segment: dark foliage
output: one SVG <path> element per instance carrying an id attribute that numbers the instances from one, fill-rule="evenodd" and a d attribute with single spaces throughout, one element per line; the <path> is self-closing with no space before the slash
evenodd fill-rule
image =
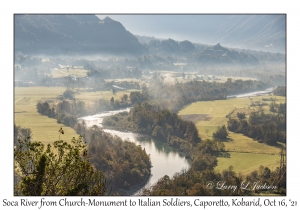
<path id="1" fill-rule="evenodd" d="M 213 133 L 213 137 L 219 139 L 223 140 L 227 138 L 228 134 L 227 130 L 225 126 L 226 125 L 222 125 L 224 126 L 218 127 L 217 131 Z"/>
<path id="2" fill-rule="evenodd" d="M 245 119 L 245 117 L 246 117 L 244 112 L 239 113 L 241 112 L 237 112 L 237 117 L 240 119 Z"/>
<path id="3" fill-rule="evenodd" d="M 23 139 L 30 138 L 32 133 L 31 129 L 27 128 L 23 128 L 19 126 L 16 126 L 16 124 L 14 124 L 14 145 L 17 145 L 18 143 L 18 139 Z"/>
<path id="4" fill-rule="evenodd" d="M 155 184 L 148 188 L 144 188 L 140 195 L 149 196 L 235 196 L 256 195 L 259 193 L 274 193 L 284 195 L 286 194 L 286 187 L 284 184 L 286 180 L 285 172 L 280 175 L 278 167 L 275 171 L 273 171 L 266 167 L 261 166 L 258 171 L 254 171 L 246 177 L 241 177 L 235 173 L 231 165 L 227 170 L 222 171 L 222 174 L 209 169 L 198 171 L 194 170 L 193 168 L 187 171 L 183 171 L 175 174 L 171 179 L 169 176 L 165 176 L 159 179 Z M 236 188 L 222 188 L 223 184 L 225 186 L 236 186 Z"/>
<path id="5" fill-rule="evenodd" d="M 82 136 L 77 139 L 73 138 L 71 144 L 62 141 L 55 141 L 52 145 L 48 144 L 46 149 L 44 149 L 44 145 L 40 142 L 31 142 L 30 138 L 22 139 L 18 139 L 18 146 L 15 147 L 14 152 L 15 174 L 17 174 L 19 178 L 19 182 L 15 185 L 15 195 L 28 196 L 96 196 L 105 195 L 107 192 L 107 184 L 104 175 L 101 170 L 96 170 L 91 164 L 89 160 L 85 155 L 86 151 L 86 147 L 82 141 Z"/>
<path id="6" fill-rule="evenodd" d="M 243 119 L 237 120 L 239 119 L 229 119 L 227 126 L 229 130 L 233 132 L 242 133 L 245 135 L 270 145 L 275 145 L 279 142 L 286 142 L 286 118 L 283 114 L 283 116 L 271 114 L 267 114 L 255 112 L 250 114 L 248 121 Z"/>
<path id="7" fill-rule="evenodd" d="M 121 140 L 121 138 L 105 133 L 101 128 L 94 126 L 88 130 L 83 123 L 80 123 L 75 126 L 76 131 L 83 134 L 86 142 L 88 142 L 88 155 L 92 164 L 98 169 L 104 172 L 107 179 L 110 182 L 109 187 L 112 193 L 116 193 L 124 195 L 132 188 L 138 186 L 147 181 L 150 175 L 151 162 L 149 156 L 145 150 L 131 142 Z"/>
<path id="8" fill-rule="evenodd" d="M 66 100 L 67 99 L 73 100 L 74 96 L 74 94 L 75 92 L 71 90 L 67 89 L 69 90 L 67 90 L 63 92 L 63 96 Z"/>
<path id="9" fill-rule="evenodd" d="M 274 95 L 281 96 L 286 96 L 286 86 L 278 86 L 273 92 Z"/>
<path id="10" fill-rule="evenodd" d="M 198 135 L 198 132 L 193 122 L 183 121 L 177 114 L 165 109 L 166 110 L 162 110 L 157 106 L 151 105 L 147 103 L 137 103 L 131 110 L 129 113 L 122 113 L 112 116 L 108 117 L 103 120 L 103 125 L 110 126 L 115 126 L 121 129 L 131 130 L 136 132 L 149 135 L 159 140 L 167 143 L 187 153 L 190 153 L 193 146 L 200 142 L 200 139 Z"/>
<path id="11" fill-rule="evenodd" d="M 40 114 L 45 115 L 51 118 L 55 118 L 56 114 L 55 109 L 52 107 L 51 109 L 49 103 L 47 102 L 38 102 L 36 106 L 37 108 L 37 110 Z"/>

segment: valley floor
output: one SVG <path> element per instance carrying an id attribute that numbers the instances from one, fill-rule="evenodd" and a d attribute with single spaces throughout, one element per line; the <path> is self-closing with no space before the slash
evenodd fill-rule
<path id="1" fill-rule="evenodd" d="M 244 135 L 239 133 L 234 133 L 229 131 L 228 139 L 224 142 L 226 153 L 222 157 L 218 157 L 218 165 L 215 169 L 220 172 L 226 169 L 230 166 L 233 166 L 233 170 L 238 173 L 245 175 L 254 170 L 256 170 L 262 165 L 271 169 L 274 170 L 279 166 L 280 160 L 280 153 L 281 149 L 278 147 L 266 145 Z M 227 120 L 226 115 L 231 114 L 232 118 L 238 111 L 246 113 L 246 117 L 250 113 L 258 109 L 249 106 L 251 102 L 249 98 L 231 98 L 233 99 L 210 101 L 196 102 L 189 105 L 180 110 L 178 114 L 184 118 L 184 119 L 193 121 L 196 125 L 201 139 L 212 139 L 213 133 L 217 130 L 218 126 L 227 125 Z M 285 97 L 276 96 L 276 103 L 285 103 Z M 252 101 L 261 101 L 263 97 L 268 97 L 268 95 L 252 97 Z M 269 112 L 268 106 L 264 106 L 263 109 L 265 112 Z"/>

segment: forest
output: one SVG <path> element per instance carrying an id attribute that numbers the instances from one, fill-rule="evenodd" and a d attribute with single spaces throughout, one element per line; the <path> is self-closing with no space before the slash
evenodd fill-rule
<path id="1" fill-rule="evenodd" d="M 243 134 L 259 141 L 265 143 L 269 145 L 278 145 L 278 142 L 286 143 L 286 114 L 284 108 L 284 113 L 280 114 L 278 113 L 277 115 L 272 113 L 270 114 L 266 114 L 263 112 L 254 112 L 250 114 L 249 119 L 243 119 L 243 117 L 236 119 L 230 118 L 227 125 L 228 130 L 234 132 L 239 133 L 243 133 Z M 286 105 L 281 105 L 284 106 Z"/>
<path id="2" fill-rule="evenodd" d="M 270 86 L 270 84 L 261 81 L 247 80 L 245 81 L 241 80 L 237 80 L 233 81 L 230 77 L 225 83 L 202 81 L 192 81 L 184 83 L 166 84 L 156 78 L 159 77 L 159 72 L 158 75 L 153 78 L 153 83 L 148 87 L 142 87 L 142 92 L 138 92 L 134 91 L 130 93 L 130 100 L 132 104 L 136 103 L 140 103 L 151 99 L 151 103 L 158 105 L 162 109 L 168 109 L 174 112 L 176 112 L 184 106 L 193 102 L 199 101 L 220 100 L 226 99 L 227 95 L 243 93 L 253 91 L 264 90 Z"/>
<path id="3" fill-rule="evenodd" d="M 97 195 L 99 188 L 95 185 L 95 191 L 88 191 L 97 181 L 101 182 L 101 195 L 122 195 L 131 194 L 133 189 L 135 189 L 147 181 L 151 173 L 151 163 L 150 158 L 146 151 L 133 143 L 128 141 L 124 141 L 118 137 L 105 133 L 100 127 L 94 126 L 91 128 L 87 128 L 84 122 L 76 124 L 74 128 L 79 135 L 79 138 L 73 138 L 71 145 L 61 140 L 57 141 L 52 145 L 44 145 L 40 142 L 32 142 L 30 139 L 31 129 L 22 128 L 15 125 L 14 130 L 16 138 L 15 143 L 15 186 L 17 195 Z M 88 182 L 84 176 L 93 176 L 94 172 L 96 177 L 90 177 L 90 184 L 86 185 Z M 58 185 L 51 186 L 51 181 L 58 179 Z M 65 190 L 58 189 L 64 185 L 68 186 Z M 98 180 L 93 180 L 100 174 L 102 178 Z M 63 128 L 59 130 L 60 135 L 64 133 Z M 61 174 L 66 177 L 55 178 Z M 26 161 L 31 161 L 29 166 Z M 80 164 L 86 165 L 81 168 Z M 78 170 L 73 168 L 78 166 Z M 48 149 L 44 150 L 45 146 Z M 71 182 L 67 184 L 63 183 Z"/>
<path id="4" fill-rule="evenodd" d="M 104 173 L 109 183 L 108 185 L 109 193 L 117 195 L 117 194 L 124 195 L 129 194 L 133 189 L 147 181 L 151 173 L 151 162 L 149 157 L 145 150 L 131 142 L 127 141 L 123 141 L 120 137 L 111 135 L 104 132 L 101 128 L 94 126 L 88 129 L 84 129 L 84 123 L 76 125 L 75 130 L 83 135 L 86 142 L 88 142 L 88 155 L 92 164 Z"/>
<path id="5" fill-rule="evenodd" d="M 130 131 L 150 136 L 184 152 L 186 158 L 191 159 L 191 169 L 183 173 L 179 173 L 172 178 L 167 178 L 172 182 L 185 175 L 194 176 L 202 176 L 203 171 L 208 170 L 212 176 L 223 178 L 224 174 L 212 171 L 217 164 L 217 157 L 226 155 L 222 141 L 226 140 L 228 133 L 224 125 L 215 132 L 212 140 L 201 140 L 198 131 L 193 122 L 183 120 L 176 114 L 177 110 L 190 103 L 196 101 L 219 100 L 226 99 L 228 94 L 235 94 L 248 91 L 262 90 L 270 86 L 266 82 L 248 80 L 233 80 L 229 78 L 225 83 L 198 81 L 170 84 L 163 83 L 159 73 L 153 75 L 153 83 L 149 86 L 142 86 L 140 91 L 131 91 L 129 95 L 125 94 L 118 100 L 113 97 L 109 100 L 98 99 L 94 105 L 87 108 L 84 102 L 75 99 L 76 93 L 69 89 L 63 92 L 58 103 L 51 105 L 46 101 L 37 103 L 38 112 L 51 118 L 55 118 L 58 122 L 75 129 L 78 134 L 82 136 L 87 145 L 88 156 L 91 162 L 97 169 L 102 171 L 108 181 L 107 187 L 109 194 L 129 194 L 148 179 L 151 173 L 151 161 L 145 151 L 135 144 L 104 133 L 102 129 L 96 126 L 88 129 L 84 122 L 78 123 L 78 117 L 103 111 L 115 110 L 126 107 L 133 106 L 129 113 L 125 112 L 104 118 L 103 126 L 111 128 Z M 252 112 L 247 120 L 244 113 L 237 113 L 237 119 L 229 119 L 227 127 L 229 131 L 244 134 L 263 143 L 276 146 L 278 141 L 285 143 L 285 118 L 283 104 L 277 104 L 273 101 L 270 105 L 270 111 L 278 114 L 269 114 Z M 219 192 L 203 191 L 199 182 L 197 186 L 191 185 L 186 190 L 194 194 L 199 190 L 203 193 L 214 194 Z M 232 170 L 228 172 L 236 181 L 237 175 Z M 194 177 L 189 177 L 196 183 L 200 181 Z M 144 194 L 150 193 L 144 188 Z M 154 190 L 151 194 L 158 195 Z M 192 189 L 197 189 L 194 193 Z M 237 192 L 242 194 L 247 192 Z"/>
<path id="6" fill-rule="evenodd" d="M 165 176 L 158 180 L 156 184 L 148 188 L 143 189 L 143 192 L 139 195 L 150 196 L 234 196 L 261 195 L 270 191 L 272 191 L 278 194 L 285 194 L 286 182 L 286 174 L 281 172 L 279 168 L 275 171 L 272 171 L 267 167 L 260 166 L 259 169 L 252 172 L 245 178 L 240 176 L 230 167 L 220 173 L 210 169 L 199 171 L 192 169 L 176 173 L 173 177 Z M 236 188 L 228 188 L 226 189 L 221 187 L 223 184 L 231 186 L 236 186 Z M 257 182 L 257 179 L 259 183 L 264 183 L 264 185 L 259 185 L 252 184 Z"/>
<path id="7" fill-rule="evenodd" d="M 193 147 L 201 140 L 198 135 L 198 132 L 193 122 L 183 121 L 177 114 L 170 111 L 166 109 L 161 111 L 160 108 L 149 104 L 145 102 L 146 103 L 138 103 L 131 109 L 129 113 L 124 112 L 112 116 L 106 117 L 103 121 L 103 126 L 111 126 L 123 130 L 130 130 L 134 132 L 139 133 L 145 134 L 153 137 L 158 140 L 168 143 L 168 144 L 185 152 L 189 156 Z"/>
<path id="8" fill-rule="evenodd" d="M 284 86 L 278 86 L 273 92 L 274 95 L 281 96 L 286 96 L 286 87 Z"/>

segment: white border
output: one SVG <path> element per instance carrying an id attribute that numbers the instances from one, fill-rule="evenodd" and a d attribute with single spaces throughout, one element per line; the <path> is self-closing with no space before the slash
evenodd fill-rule
<path id="1" fill-rule="evenodd" d="M 299 115 L 297 82 L 299 83 L 298 71 L 300 71 L 299 64 L 299 17 L 298 4 L 294 1 L 277 1 L 263 0 L 242 1 L 238 0 L 232 1 L 193 1 L 187 0 L 183 2 L 169 1 L 160 1 L 156 0 L 148 1 L 93 1 L 87 0 L 80 4 L 75 1 L 63 1 L 59 0 L 43 1 L 38 1 L 28 0 L 26 1 L 5 1 L 1 3 L 1 16 L 0 20 L 1 30 L 0 34 L 1 50 L 0 56 L 2 64 L 1 69 L 2 75 L 0 85 L 2 99 L 1 114 L 2 118 L 0 127 L 2 135 L 0 149 L 1 159 L 1 176 L 0 187 L 1 191 L 0 202 L 1 209 L 9 209 L 1 206 L 3 206 L 3 199 L 18 200 L 19 198 L 13 196 L 13 189 L 12 185 L 13 173 L 13 166 L 12 162 L 13 158 L 12 147 L 13 121 L 13 71 L 12 67 L 13 63 L 13 14 L 18 13 L 125 13 L 280 13 L 287 14 L 287 121 L 287 146 L 288 164 L 287 193 L 286 200 L 290 199 L 297 200 L 297 193 L 300 187 L 297 177 L 300 172 L 299 167 L 298 155 L 300 150 L 299 145 L 300 140 L 297 131 L 299 124 L 296 120 Z M 214 200 L 219 199 L 219 197 L 205 197 L 206 200 Z M 226 200 L 231 200 L 231 197 L 221 197 Z M 189 197 L 184 197 L 189 200 L 195 198 Z M 281 209 L 278 207 L 272 207 L 272 209 Z M 156 199 L 165 199 L 157 196 Z M 131 206 L 124 209 L 131 209 Z M 298 207 L 300 202 L 298 198 Z M 64 207 L 55 207 L 61 209 Z M 58 200 L 59 198 L 52 198 Z"/>

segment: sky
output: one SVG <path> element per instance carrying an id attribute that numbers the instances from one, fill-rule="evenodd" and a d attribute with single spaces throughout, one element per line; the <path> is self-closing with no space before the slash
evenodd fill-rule
<path id="1" fill-rule="evenodd" d="M 98 14 L 99 19 L 103 19 L 107 16 L 114 20 L 119 22 L 130 32 L 135 35 L 153 36 L 157 38 L 162 38 L 166 39 L 170 38 L 179 41 L 187 40 L 196 43 L 214 45 L 218 43 L 229 47 L 233 47 L 253 49 L 262 49 L 261 46 L 266 46 L 263 50 L 274 52 L 283 52 L 285 48 L 283 38 L 284 40 L 285 29 L 286 25 L 285 20 L 285 14 L 266 14 L 239 14 L 235 13 L 227 14 L 187 14 L 135 14 L 137 15 L 127 14 L 122 15 L 118 14 Z M 277 49 L 266 48 L 267 46 L 272 46 Z M 262 39 L 263 43 L 259 43 Z M 268 40 L 270 36 L 272 39 Z"/>
<path id="2" fill-rule="evenodd" d="M 202 39 L 200 35 L 213 29 L 211 24 L 208 22 L 214 21 L 220 19 L 220 16 L 208 15 L 191 15 L 187 14 L 179 15 L 119 15 L 102 15 L 97 15 L 100 19 L 104 19 L 107 16 L 111 17 L 110 18 L 119 22 L 129 31 L 133 34 L 136 35 L 154 36 L 157 38 L 171 38 L 180 41 L 187 40 L 195 42 L 202 42 L 206 40 Z M 205 27 L 205 31 L 197 28 L 197 24 Z"/>

